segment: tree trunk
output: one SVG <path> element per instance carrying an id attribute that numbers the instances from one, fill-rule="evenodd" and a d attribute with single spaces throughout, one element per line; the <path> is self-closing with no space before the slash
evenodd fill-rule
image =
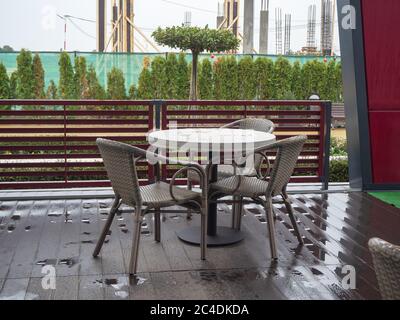
<path id="1" fill-rule="evenodd" d="M 192 53 L 192 71 L 191 80 L 190 95 L 189 99 L 192 100 L 197 100 L 197 78 L 198 62 L 198 58 L 199 54 L 197 53 Z"/>

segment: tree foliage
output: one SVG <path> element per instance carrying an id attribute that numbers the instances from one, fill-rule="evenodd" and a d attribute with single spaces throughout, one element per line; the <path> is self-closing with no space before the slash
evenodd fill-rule
<path id="1" fill-rule="evenodd" d="M 59 82 L 59 86 L 58 90 L 60 98 L 65 99 L 74 99 L 76 96 L 76 87 L 74 79 L 74 72 L 69 54 L 65 52 L 60 53 L 59 66 L 60 75 Z"/>
<path id="2" fill-rule="evenodd" d="M 86 99 L 90 98 L 87 77 L 87 68 L 86 59 L 83 57 L 77 57 L 75 58 L 74 69 L 74 88 L 75 86 L 74 93 L 74 97 L 77 99 Z"/>
<path id="3" fill-rule="evenodd" d="M 36 99 L 43 99 L 45 96 L 44 87 L 45 89 L 45 75 L 42 63 L 39 55 L 35 53 L 33 60 L 33 67 L 34 87 L 34 95 Z"/>
<path id="4" fill-rule="evenodd" d="M 173 53 L 168 53 L 165 61 L 164 70 L 164 74 L 163 79 L 166 83 L 161 85 L 165 86 L 164 94 L 164 98 L 169 99 L 175 99 L 177 94 L 177 84 L 176 80 L 177 76 L 178 61 L 175 54 Z"/>
<path id="5" fill-rule="evenodd" d="M 254 63 L 255 81 L 255 98 L 261 100 L 272 99 L 273 95 L 273 90 L 272 79 L 274 67 L 273 61 L 269 59 L 265 58 L 257 58 Z"/>
<path id="6" fill-rule="evenodd" d="M 255 76 L 253 59 L 250 57 L 244 57 L 239 61 L 238 66 L 238 80 L 240 84 L 238 84 L 238 91 L 240 100 L 253 100 L 256 94 L 256 78 Z"/>
<path id="7" fill-rule="evenodd" d="M 32 56 L 30 52 L 26 50 L 22 49 L 20 53 L 17 58 L 17 74 L 16 93 L 17 97 L 21 99 L 33 99 L 35 96 L 35 89 L 34 91 L 35 86 L 33 73 Z"/>
<path id="8" fill-rule="evenodd" d="M 54 81 L 52 80 L 51 80 L 47 89 L 46 94 L 46 98 L 52 100 L 58 99 L 58 92 L 57 87 Z"/>
<path id="9" fill-rule="evenodd" d="M 302 69 L 300 63 L 301 62 L 296 61 L 293 65 L 292 69 L 291 84 L 291 91 L 295 98 L 299 100 L 304 99 L 303 95 L 302 74 Z"/>
<path id="10" fill-rule="evenodd" d="M 129 87 L 128 96 L 129 100 L 135 100 L 136 98 L 137 91 L 135 86 L 134 84 Z"/>
<path id="11" fill-rule="evenodd" d="M 8 76 L 7 71 L 5 67 L 1 62 L 0 65 L 0 99 L 9 99 L 10 97 L 10 81 Z"/>
<path id="12" fill-rule="evenodd" d="M 180 53 L 178 59 L 177 65 L 175 82 L 176 84 L 176 99 L 183 100 L 187 99 L 189 97 L 190 89 L 190 70 L 188 64 L 186 60 L 186 56 L 184 53 Z"/>
<path id="13" fill-rule="evenodd" d="M 14 50 L 11 46 L 7 45 L 5 45 L 1 48 L 0 46 L 0 52 L 6 52 L 4 53 L 14 52 Z"/>
<path id="14" fill-rule="evenodd" d="M 16 71 L 15 71 L 11 74 L 9 83 L 10 93 L 10 99 L 16 99 L 18 98 L 17 91 L 17 86 L 18 76 Z"/>
<path id="15" fill-rule="evenodd" d="M 200 66 L 199 75 L 199 96 L 201 100 L 208 100 L 213 99 L 213 71 L 211 62 L 207 59 L 204 59 L 201 64 Z"/>
<path id="16" fill-rule="evenodd" d="M 106 98 L 106 93 L 103 87 L 100 83 L 98 79 L 97 74 L 93 65 L 90 65 L 87 72 L 87 77 L 88 95 L 89 99 L 91 99 L 102 100 Z"/>
<path id="17" fill-rule="evenodd" d="M 291 88 L 292 67 L 289 61 L 283 57 L 279 57 L 274 65 L 273 80 L 273 90 L 275 99 L 284 99 L 290 94 Z"/>
<path id="18" fill-rule="evenodd" d="M 192 70 L 190 92 L 190 99 L 195 100 L 197 99 L 197 79 L 198 57 L 201 52 L 224 52 L 232 50 L 237 50 L 239 46 L 239 40 L 228 30 L 223 29 L 219 30 L 213 29 L 209 29 L 207 25 L 206 28 L 181 26 L 174 26 L 163 29 L 159 27 L 152 35 L 155 40 L 158 44 L 185 51 L 190 50 L 192 53 Z"/>
<path id="19" fill-rule="evenodd" d="M 155 57 L 151 64 L 151 75 L 153 87 L 153 98 L 158 99 L 165 99 L 167 95 L 167 93 L 166 93 L 168 89 L 166 86 L 167 82 L 167 76 L 165 71 L 165 67 L 166 63 L 164 58 L 162 57 Z"/>
<path id="20" fill-rule="evenodd" d="M 125 83 L 125 79 L 122 71 L 121 70 L 114 67 L 107 75 L 107 98 L 113 100 L 123 100 L 127 98 L 126 93 Z"/>
<path id="21" fill-rule="evenodd" d="M 154 87 L 153 82 L 152 75 L 149 69 L 148 65 L 145 64 L 141 73 L 139 77 L 137 94 L 137 98 L 146 100 L 147 99 L 153 99 L 154 97 L 153 93 L 154 91 Z"/>

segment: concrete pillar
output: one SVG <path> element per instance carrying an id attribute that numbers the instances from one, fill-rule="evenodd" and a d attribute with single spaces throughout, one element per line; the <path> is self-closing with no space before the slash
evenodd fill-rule
<path id="1" fill-rule="evenodd" d="M 269 18 L 269 11 L 267 10 L 264 10 L 260 11 L 260 46 L 259 53 L 262 54 L 268 54 L 268 48 Z"/>
<path id="2" fill-rule="evenodd" d="M 106 0 L 98 0 L 97 3 L 97 51 L 100 52 L 104 52 L 105 48 L 106 34 Z"/>
<path id="3" fill-rule="evenodd" d="M 251 54 L 253 53 L 254 43 L 254 0 L 244 0 L 244 19 L 243 40 L 243 53 L 246 54 Z"/>

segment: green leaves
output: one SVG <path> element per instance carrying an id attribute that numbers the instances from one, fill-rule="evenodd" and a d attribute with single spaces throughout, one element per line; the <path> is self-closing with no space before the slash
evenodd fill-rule
<path id="1" fill-rule="evenodd" d="M 59 66 L 60 73 L 59 84 L 59 95 L 61 99 L 73 99 L 76 95 L 76 87 L 74 79 L 74 72 L 69 54 L 65 52 L 60 53 Z"/>
<path id="2" fill-rule="evenodd" d="M 224 52 L 238 49 L 240 42 L 229 30 L 223 30 L 209 29 L 207 25 L 205 28 L 180 26 L 174 26 L 163 29 L 159 27 L 152 35 L 157 44 L 184 51 L 190 50 L 192 53 L 192 69 L 190 95 L 190 99 L 197 100 L 197 71 L 198 55 L 203 52 Z"/>
<path id="3" fill-rule="evenodd" d="M 33 60 L 33 66 L 34 88 L 34 95 L 36 99 L 42 99 L 45 97 L 44 88 L 45 84 L 44 75 L 44 71 L 40 57 L 37 53 L 34 57 Z"/>
<path id="4" fill-rule="evenodd" d="M 87 79 L 88 93 L 88 97 L 91 99 L 95 99 L 102 100 L 106 98 L 106 93 L 104 89 L 99 82 L 95 69 L 93 65 L 90 65 L 87 72 Z"/>
<path id="5" fill-rule="evenodd" d="M 206 26 L 205 28 L 196 27 L 174 26 L 163 29 L 159 27 L 152 35 L 156 42 L 160 45 L 167 46 L 174 49 L 179 49 L 185 51 L 191 49 L 192 53 L 213 52 L 223 52 L 238 49 L 240 41 L 228 30 L 222 30 L 210 29 Z"/>
<path id="6" fill-rule="evenodd" d="M 204 59 L 201 64 L 200 66 L 199 79 L 199 96 L 201 100 L 209 100 L 213 98 L 213 73 L 212 66 L 211 62 L 207 59 Z"/>
<path id="7" fill-rule="evenodd" d="M 0 99 L 9 99 L 10 97 L 10 83 L 9 78 L 7 74 L 7 71 L 5 67 L 1 62 L 0 64 Z"/>
<path id="8" fill-rule="evenodd" d="M 107 98 L 113 100 L 124 100 L 128 97 L 126 95 L 125 80 L 124 76 L 121 70 L 114 67 L 107 75 Z"/>
<path id="9" fill-rule="evenodd" d="M 34 88 L 35 86 L 33 74 L 32 57 L 31 52 L 22 49 L 20 53 L 17 58 L 17 78 L 16 93 L 19 99 L 33 99 L 35 96 L 34 92 L 35 92 Z"/>

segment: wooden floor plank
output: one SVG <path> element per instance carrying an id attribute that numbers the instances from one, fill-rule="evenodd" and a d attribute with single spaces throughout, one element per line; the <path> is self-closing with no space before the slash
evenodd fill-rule
<path id="1" fill-rule="evenodd" d="M 97 276 L 80 276 L 79 279 L 79 287 L 78 300 L 104 300 L 105 297 L 104 292 L 104 288 L 102 285 L 101 281 L 101 277 Z"/>
<path id="2" fill-rule="evenodd" d="M 56 289 L 53 298 L 55 300 L 78 300 L 79 280 L 78 276 L 67 276 L 65 277 L 57 277 L 56 280 Z"/>
<path id="3" fill-rule="evenodd" d="M 152 215 L 147 216 L 142 230 L 139 257 L 138 278 L 128 277 L 127 273 L 132 243 L 132 208 L 123 206 L 117 216 L 98 259 L 92 258 L 92 253 L 111 206 L 113 199 L 104 199 L 1 202 L 0 207 L 0 299 L 35 299 L 40 300 L 63 299 L 98 300 L 107 299 L 137 300 L 148 299 L 302 299 L 323 300 L 340 299 L 351 300 L 380 298 L 377 282 L 367 244 L 369 237 L 377 236 L 399 244 L 400 211 L 362 193 L 324 195 L 312 194 L 291 195 L 301 234 L 305 237 L 305 246 L 299 246 L 285 207 L 277 202 L 274 206 L 277 217 L 275 224 L 279 261 L 274 263 L 271 259 L 264 208 L 251 204 L 245 206 L 242 227 L 245 238 L 240 244 L 218 248 L 209 248 L 206 261 L 201 261 L 199 247 L 186 244 L 178 239 L 176 231 L 189 226 L 201 224 L 197 214 L 187 221 L 185 211 L 174 212 L 175 208 L 167 208 L 161 227 L 161 243 L 154 242 Z M 56 290 L 43 290 L 42 285 L 42 269 L 43 265 L 54 265 L 56 269 Z M 346 264 L 355 266 L 357 286 L 355 290 L 344 289 L 342 269 Z M 231 205 L 220 203 L 218 209 L 218 224 L 229 226 L 231 221 Z"/>
<path id="4" fill-rule="evenodd" d="M 27 290 L 29 282 L 29 278 L 21 278 L 19 279 L 6 279 L 3 285 L 3 287 L 0 293 L 0 300 L 24 300 L 27 294 Z M 35 297 L 31 296 L 29 297 L 32 299 Z"/>

